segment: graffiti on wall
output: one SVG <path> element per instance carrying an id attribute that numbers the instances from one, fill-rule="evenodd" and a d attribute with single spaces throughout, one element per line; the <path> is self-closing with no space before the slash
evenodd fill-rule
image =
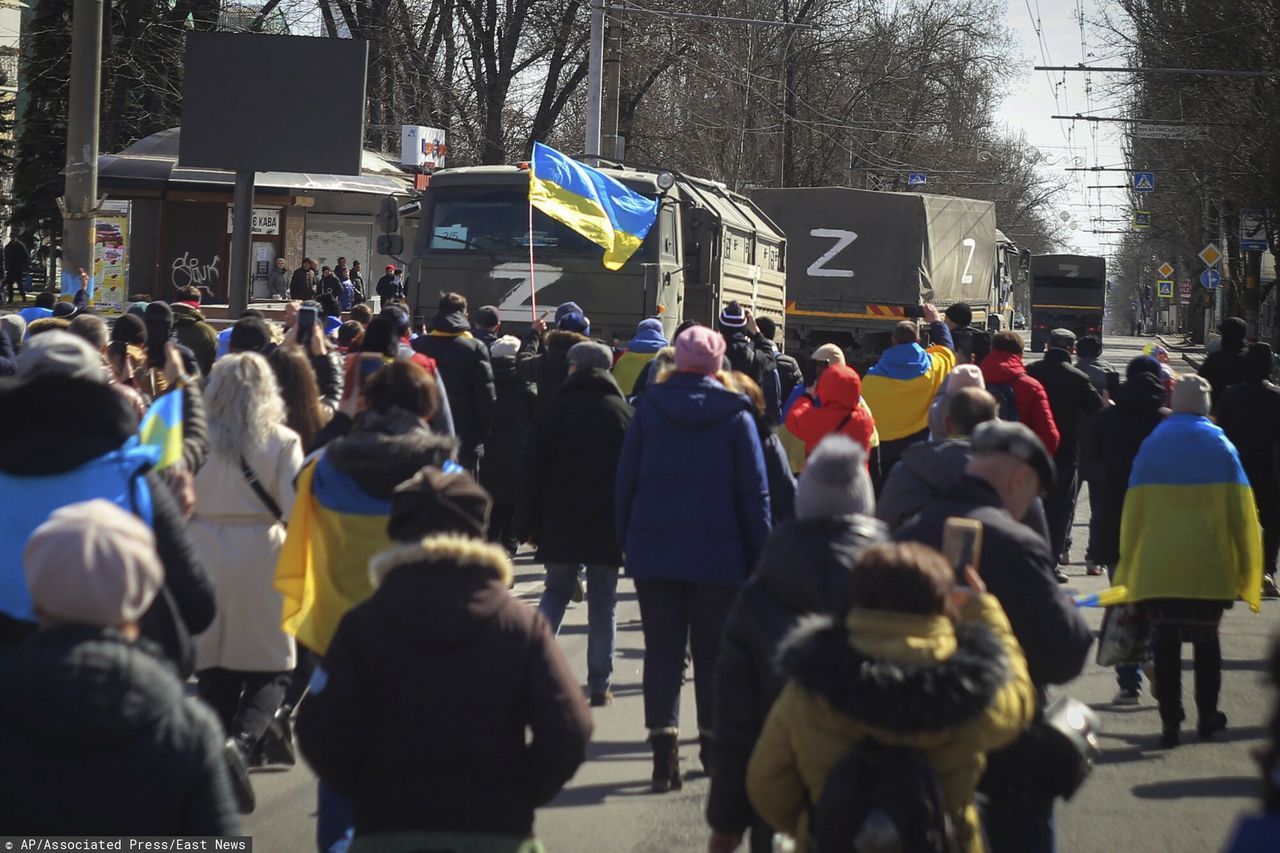
<path id="1" fill-rule="evenodd" d="M 171 265 L 171 283 L 175 289 L 189 285 L 195 285 L 203 289 L 208 289 L 217 285 L 220 279 L 219 264 L 220 259 L 218 255 L 214 254 L 210 263 L 202 264 L 198 257 L 191 256 L 189 252 L 184 251 L 180 257 L 175 257 Z"/>

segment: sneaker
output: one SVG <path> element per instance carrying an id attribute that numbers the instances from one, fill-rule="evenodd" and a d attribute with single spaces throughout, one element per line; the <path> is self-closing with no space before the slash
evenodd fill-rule
<path id="1" fill-rule="evenodd" d="M 1066 584 L 1071 580 L 1061 566 L 1055 566 L 1053 573 L 1056 580 L 1059 584 Z"/>
<path id="2" fill-rule="evenodd" d="M 1089 576 L 1102 576 L 1105 572 L 1104 567 L 1091 560 L 1086 559 L 1086 574 Z"/>
<path id="3" fill-rule="evenodd" d="M 1120 690 L 1112 700 L 1112 704 L 1118 706 L 1135 706 L 1140 704 L 1141 700 L 1141 695 L 1139 690 L 1132 688 L 1125 688 Z"/>
<path id="4" fill-rule="evenodd" d="M 1280 598 L 1280 591 L 1277 587 L 1274 576 L 1270 574 L 1264 574 L 1262 585 L 1262 595 L 1266 598 Z"/>
<path id="5" fill-rule="evenodd" d="M 593 707 L 604 707 L 609 705 L 614 701 L 614 696 L 610 690 L 605 690 L 604 692 L 591 694 L 590 699 L 590 705 Z"/>
<path id="6" fill-rule="evenodd" d="M 1180 742 L 1180 730 L 1176 727 L 1164 728 L 1159 742 L 1161 747 L 1166 749 L 1178 746 Z"/>

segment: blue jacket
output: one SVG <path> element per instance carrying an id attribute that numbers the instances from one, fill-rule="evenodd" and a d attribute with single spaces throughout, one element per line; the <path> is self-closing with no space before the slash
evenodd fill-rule
<path id="1" fill-rule="evenodd" d="M 762 448 L 747 397 L 733 393 L 708 376 L 678 372 L 662 384 L 649 387 L 627 431 L 619 462 L 615 493 L 618 539 L 624 548 L 626 573 L 636 580 L 666 580 L 738 585 L 750 574 L 770 531 L 769 491 Z"/>

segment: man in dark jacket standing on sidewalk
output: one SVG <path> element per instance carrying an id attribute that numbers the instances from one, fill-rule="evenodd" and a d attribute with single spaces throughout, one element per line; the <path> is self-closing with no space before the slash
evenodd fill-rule
<path id="1" fill-rule="evenodd" d="M 579 342 L 568 351 L 569 376 L 537 424 L 525 453 L 525 466 L 517 513 L 517 529 L 521 538 L 538 546 L 538 559 L 546 563 L 547 579 L 539 608 L 557 634 L 582 570 L 586 569 L 588 616 L 588 689 L 592 706 L 603 707 L 612 701 L 611 687 L 616 631 L 616 589 L 622 557 L 613 522 L 614 477 L 632 411 L 609 371 L 613 363 L 609 348 L 596 342 Z"/>
<path id="2" fill-rule="evenodd" d="M 483 453 L 483 443 L 490 430 L 496 395 L 488 347 L 472 335 L 465 297 L 455 293 L 445 293 L 439 302 L 438 312 L 429 325 L 428 333 L 417 338 L 413 345 L 415 350 L 435 360 L 448 396 L 456 434 L 460 443 L 459 462 L 474 474 Z"/>
<path id="3" fill-rule="evenodd" d="M 1239 317 L 1229 317 L 1221 324 L 1218 330 L 1221 336 L 1220 349 L 1209 354 L 1197 372 L 1211 383 L 1212 391 L 1212 404 L 1215 406 L 1227 388 L 1244 380 L 1244 354 L 1248 345 L 1246 341 L 1247 323 Z"/>
<path id="4" fill-rule="evenodd" d="M 1054 557 L 1064 564 L 1068 562 L 1067 544 L 1075 509 L 1079 455 L 1080 423 L 1082 418 L 1090 417 L 1103 407 L 1103 401 L 1089 377 L 1070 363 L 1077 342 L 1074 333 L 1066 329 L 1055 329 L 1051 333 L 1044 358 L 1028 367 L 1026 372 L 1042 385 L 1047 395 L 1060 438 L 1058 449 L 1054 456 L 1057 478 L 1045 501 L 1050 531 L 1050 544 Z"/>
<path id="5" fill-rule="evenodd" d="M 1034 498 L 1054 483 L 1054 464 L 1040 441 L 1024 424 L 995 421 L 980 425 L 972 437 L 973 456 L 960 483 L 895 534 L 898 541 L 918 541 L 941 549 L 946 519 L 963 516 L 983 523 L 983 539 L 978 569 L 991 594 L 999 600 L 1024 651 L 1030 675 L 1044 702 L 1045 688 L 1073 680 L 1083 670 L 1093 634 L 1082 616 L 1059 590 L 1052 573 L 1056 565 L 1043 538 L 1014 519 L 1024 517 Z M 1036 789 L 1038 763 L 1047 760 L 1033 729 L 1008 748 L 992 754 L 980 788 L 989 798 L 985 821 L 992 853 L 1040 853 L 1054 849 L 1053 805 L 1056 794 Z"/>

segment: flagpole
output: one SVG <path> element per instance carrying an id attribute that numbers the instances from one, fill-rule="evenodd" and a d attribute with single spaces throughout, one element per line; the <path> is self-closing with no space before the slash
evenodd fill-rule
<path id="1" fill-rule="evenodd" d="M 533 217 L 534 207 L 531 199 L 528 212 L 529 232 L 528 237 L 530 274 L 529 279 L 531 291 L 531 320 L 537 321 L 536 289 L 536 275 L 534 261 L 534 238 Z"/>

